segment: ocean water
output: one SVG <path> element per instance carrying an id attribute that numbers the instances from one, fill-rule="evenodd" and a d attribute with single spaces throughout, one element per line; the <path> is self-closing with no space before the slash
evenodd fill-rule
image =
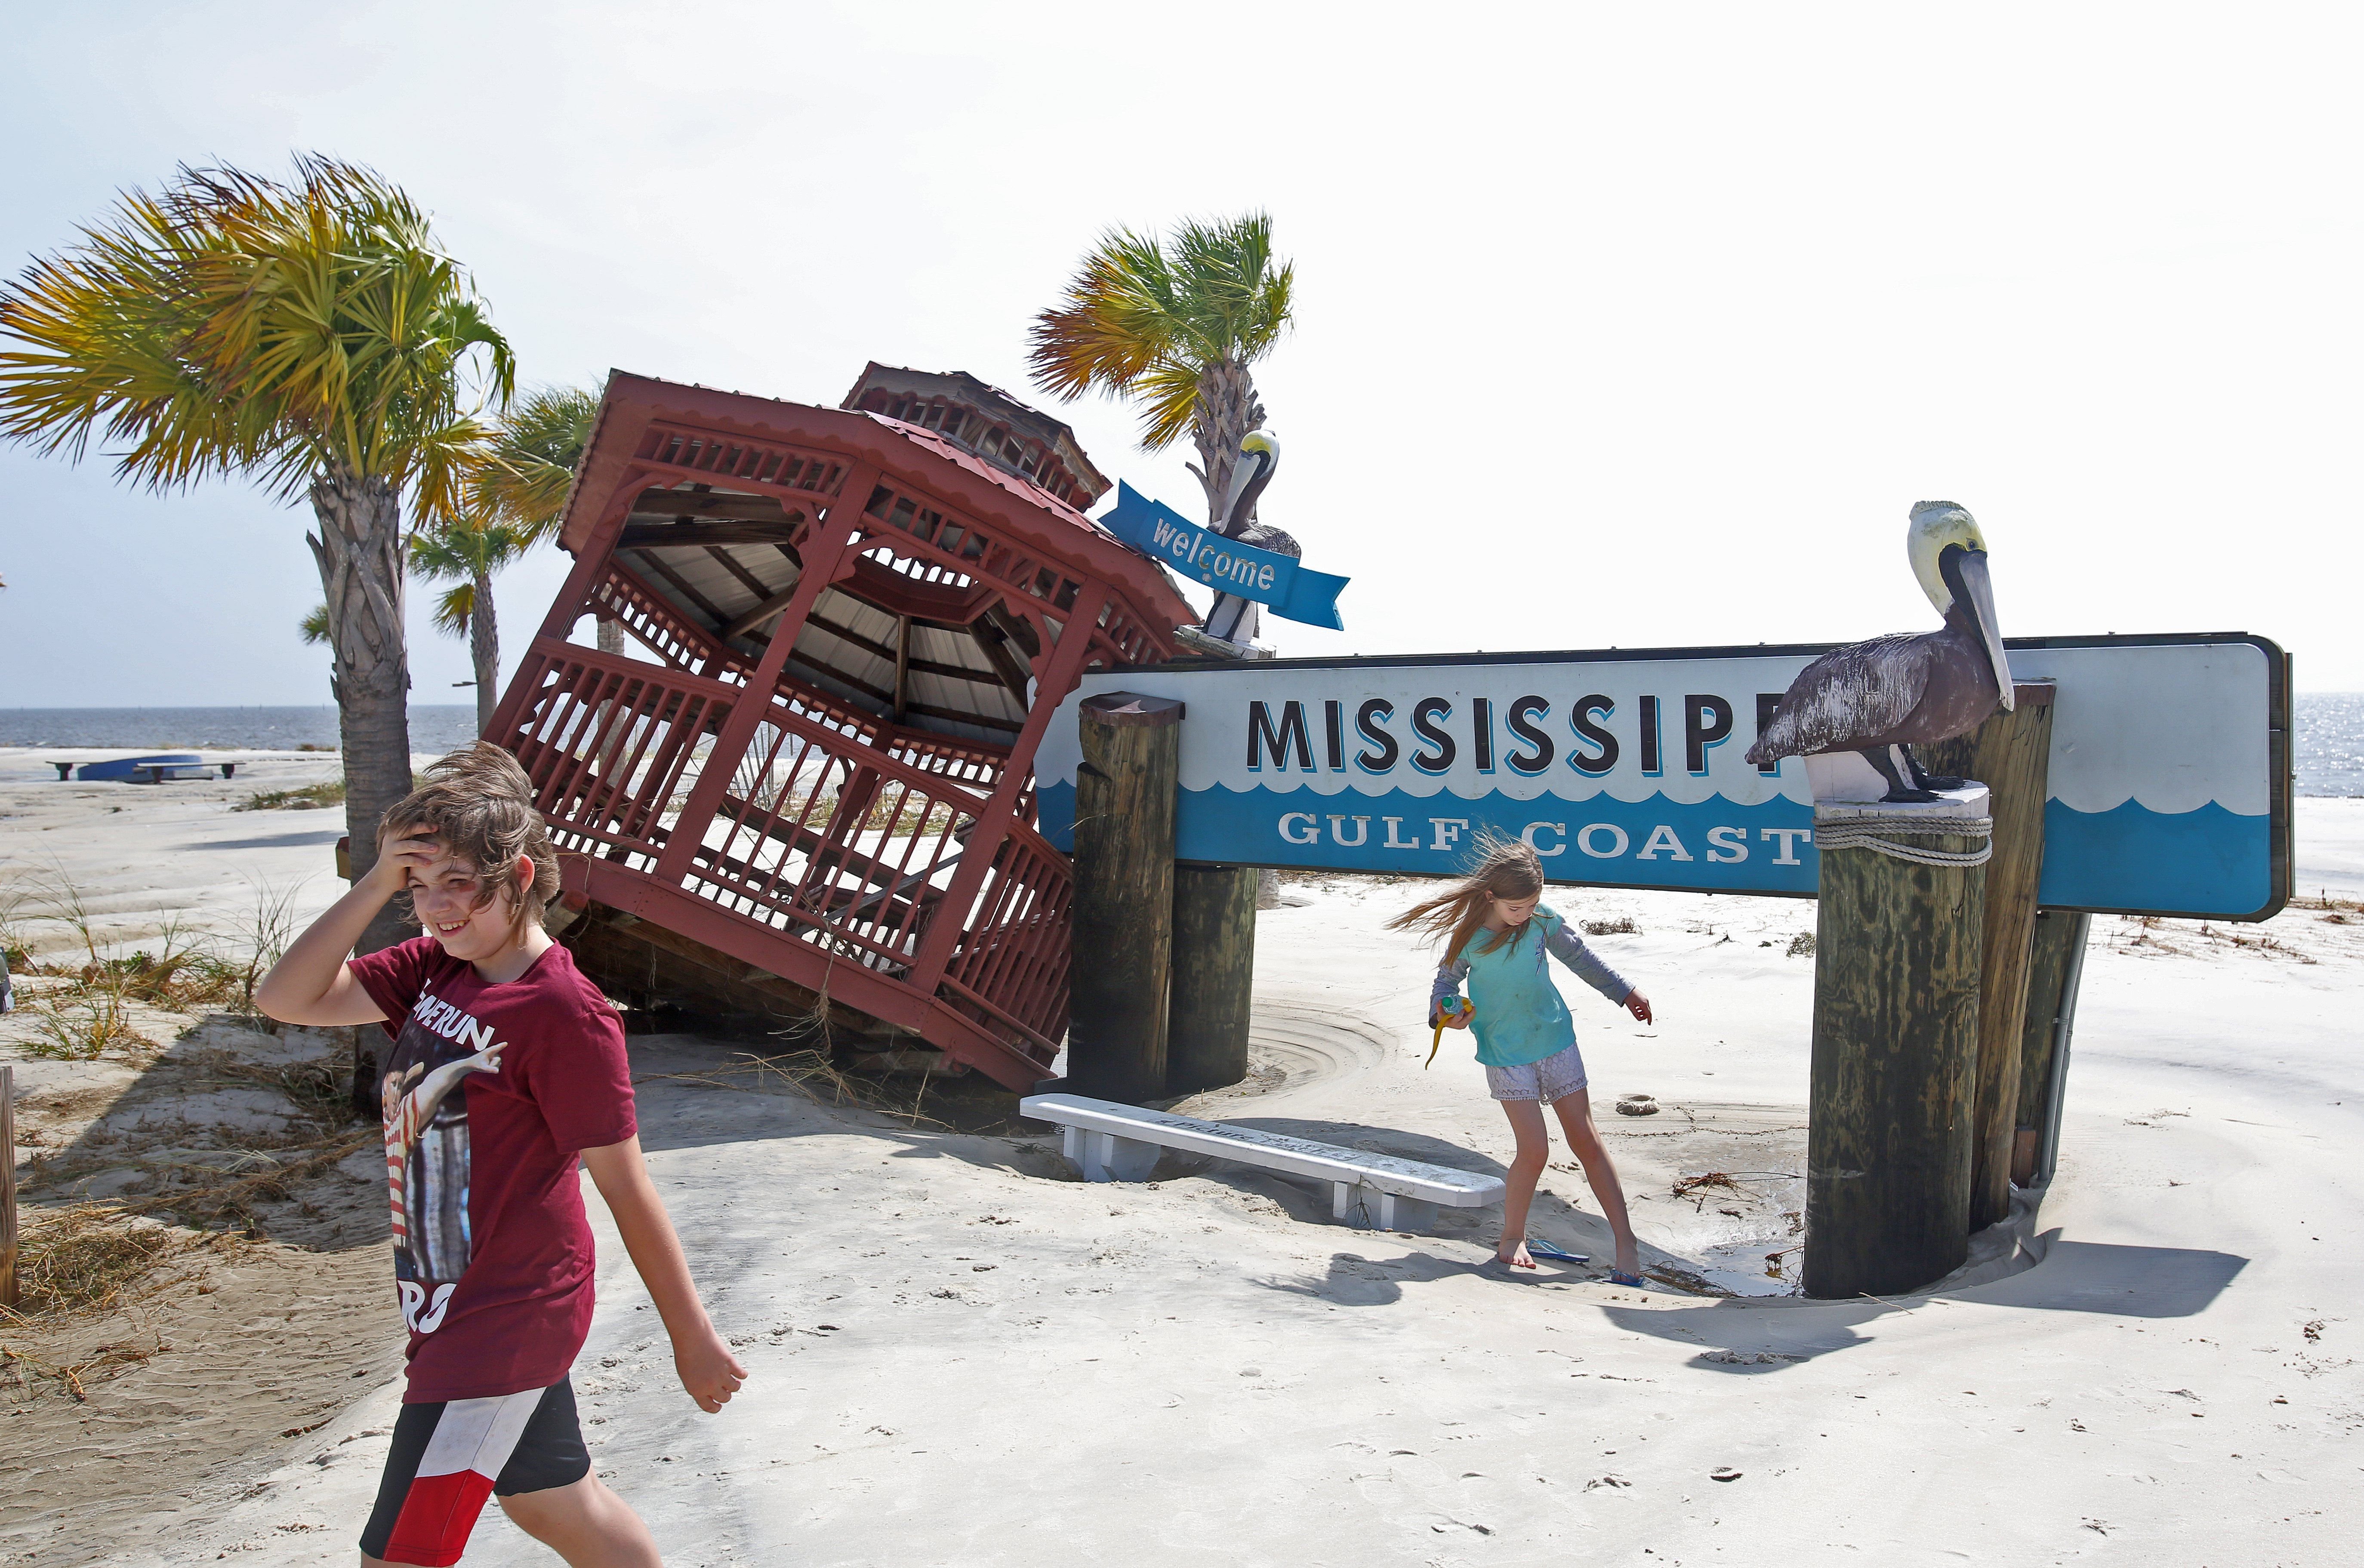
<path id="1" fill-rule="evenodd" d="M 324 706 L 48 709 L 0 709 L 0 747 L 285 750 L 305 744 L 333 749 L 339 741 L 335 709 Z M 2302 795 L 2364 796 L 2364 693 L 2298 694 L 2293 702 L 2295 789 Z M 421 706 L 410 707 L 411 744 L 417 752 L 440 753 L 455 749 L 476 736 L 473 705 Z"/>
<path id="2" fill-rule="evenodd" d="M 292 750 L 305 744 L 332 750 L 339 745 L 337 713 L 333 706 L 297 706 L 0 709 L 0 746 L 88 749 L 195 750 Z M 410 744 L 414 752 L 440 754 L 476 739 L 475 711 L 473 705 L 419 706 L 409 708 Z"/>
<path id="3" fill-rule="evenodd" d="M 2364 692 L 2294 695 L 2293 706 L 2295 792 L 2301 795 L 2364 796 Z"/>

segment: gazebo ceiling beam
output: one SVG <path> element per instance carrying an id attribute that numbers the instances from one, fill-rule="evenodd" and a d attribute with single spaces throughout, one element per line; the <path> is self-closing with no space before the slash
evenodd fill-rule
<path id="1" fill-rule="evenodd" d="M 657 517 L 675 519 L 773 521 L 795 516 L 774 495 L 649 488 L 642 491 L 632 505 L 632 517 Z"/>
<path id="2" fill-rule="evenodd" d="M 1031 618 L 1016 611 L 1007 603 L 998 597 L 985 608 L 985 617 L 1009 639 L 1017 643 L 1030 662 L 1041 656 L 1043 642 L 1041 634 Z"/>
<path id="3" fill-rule="evenodd" d="M 687 522 L 628 524 L 621 532 L 619 549 L 686 548 L 761 543 L 785 545 L 793 539 L 800 525 L 793 520 L 775 517 L 759 520 L 733 519 Z"/>
<path id="4" fill-rule="evenodd" d="M 1027 666 L 1009 651 L 1008 633 L 987 617 L 981 617 L 967 628 L 1005 685 L 1022 701 L 1026 699 L 1030 675 Z"/>
<path id="5" fill-rule="evenodd" d="M 768 597 L 773 591 L 742 563 L 726 549 L 717 546 L 708 546 L 706 553 L 744 587 L 760 598 Z"/>
<path id="6" fill-rule="evenodd" d="M 972 579 L 973 586 L 965 589 L 918 581 L 866 557 L 856 557 L 853 575 L 837 585 L 891 615 L 907 615 L 918 619 L 938 619 L 968 622 L 978 613 L 981 600 L 998 596 L 1002 590 L 982 579 Z"/>
<path id="7" fill-rule="evenodd" d="M 912 655 L 904 660 L 909 670 L 988 686 L 1005 685 L 1007 680 L 998 671 L 984 671 L 946 663 Z M 807 623 L 892 663 L 898 659 L 897 650 L 817 613 L 808 616 Z"/>
<path id="8" fill-rule="evenodd" d="M 675 589 L 712 625 L 719 627 L 724 618 L 724 613 L 686 579 L 665 563 L 663 558 L 652 550 L 638 550 L 638 558 Z M 724 631 L 719 639 L 726 644 L 739 633 L 735 631 Z"/>
<path id="9" fill-rule="evenodd" d="M 757 626 L 781 613 L 794 600 L 800 586 L 800 582 L 759 601 L 754 606 L 724 626 L 721 635 L 725 642 L 744 635 Z"/>

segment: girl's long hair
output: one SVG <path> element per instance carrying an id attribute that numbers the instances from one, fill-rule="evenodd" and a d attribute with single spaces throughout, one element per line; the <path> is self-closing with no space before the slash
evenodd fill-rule
<path id="1" fill-rule="evenodd" d="M 1444 892 L 1413 906 L 1388 922 L 1389 929 L 1411 930 L 1445 940 L 1444 962 L 1453 962 L 1480 928 L 1487 913 L 1489 897 L 1511 903 L 1540 895 L 1544 886 L 1544 872 L 1534 848 L 1522 840 L 1504 838 L 1482 829 L 1473 844 L 1473 860 L 1462 880 Z M 1522 926 L 1491 933 L 1478 951 L 1491 951 L 1507 940 L 1514 947 L 1527 929 Z"/>

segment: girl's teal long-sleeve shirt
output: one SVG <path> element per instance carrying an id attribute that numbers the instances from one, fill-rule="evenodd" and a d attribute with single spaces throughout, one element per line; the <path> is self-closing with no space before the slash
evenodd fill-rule
<path id="1" fill-rule="evenodd" d="M 1491 1066 L 1514 1066 L 1543 1060 L 1576 1043 L 1572 1018 L 1546 968 L 1546 954 L 1556 958 L 1610 1001 L 1622 1006 L 1634 988 L 1597 956 L 1552 908 L 1539 905 L 1525 928 L 1503 935 L 1503 940 L 1489 950 L 1485 946 L 1495 934 L 1480 929 L 1439 972 L 1432 994 L 1432 1023 L 1437 1003 L 1458 993 L 1465 979 L 1477 1013 L 1469 1026 L 1478 1041 L 1478 1061 Z"/>

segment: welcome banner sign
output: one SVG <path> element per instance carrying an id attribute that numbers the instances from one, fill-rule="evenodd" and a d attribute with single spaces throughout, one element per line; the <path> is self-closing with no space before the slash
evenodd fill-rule
<path id="1" fill-rule="evenodd" d="M 1282 617 L 1331 629 L 1344 629 L 1335 601 L 1349 579 L 1304 568 L 1295 558 L 1245 545 L 1192 523 L 1161 503 L 1143 496 L 1121 481 L 1116 506 L 1098 521 L 1122 542 L 1182 574 L 1220 591 L 1263 604 Z"/>
<path id="2" fill-rule="evenodd" d="M 1054 843 L 1070 845 L 1078 749 L 1074 707 L 1084 697 L 1121 689 L 1183 701 L 1177 858 L 1288 868 L 1448 874 L 1459 869 L 1481 829 L 1527 840 L 1556 883 L 1811 896 L 1818 884 L 1811 792 L 1799 758 L 1759 769 L 1742 755 L 1793 677 L 1825 647 L 1745 648 L 1174 664 L 1089 676 L 1053 724 L 1036 761 L 1041 822 Z M 2286 656 L 2264 639 L 2229 636 L 2013 639 L 2005 645 L 2016 678 L 2056 680 L 2041 903 L 2056 908 L 2263 919 L 2279 910 L 2290 889 L 2289 699 Z"/>

